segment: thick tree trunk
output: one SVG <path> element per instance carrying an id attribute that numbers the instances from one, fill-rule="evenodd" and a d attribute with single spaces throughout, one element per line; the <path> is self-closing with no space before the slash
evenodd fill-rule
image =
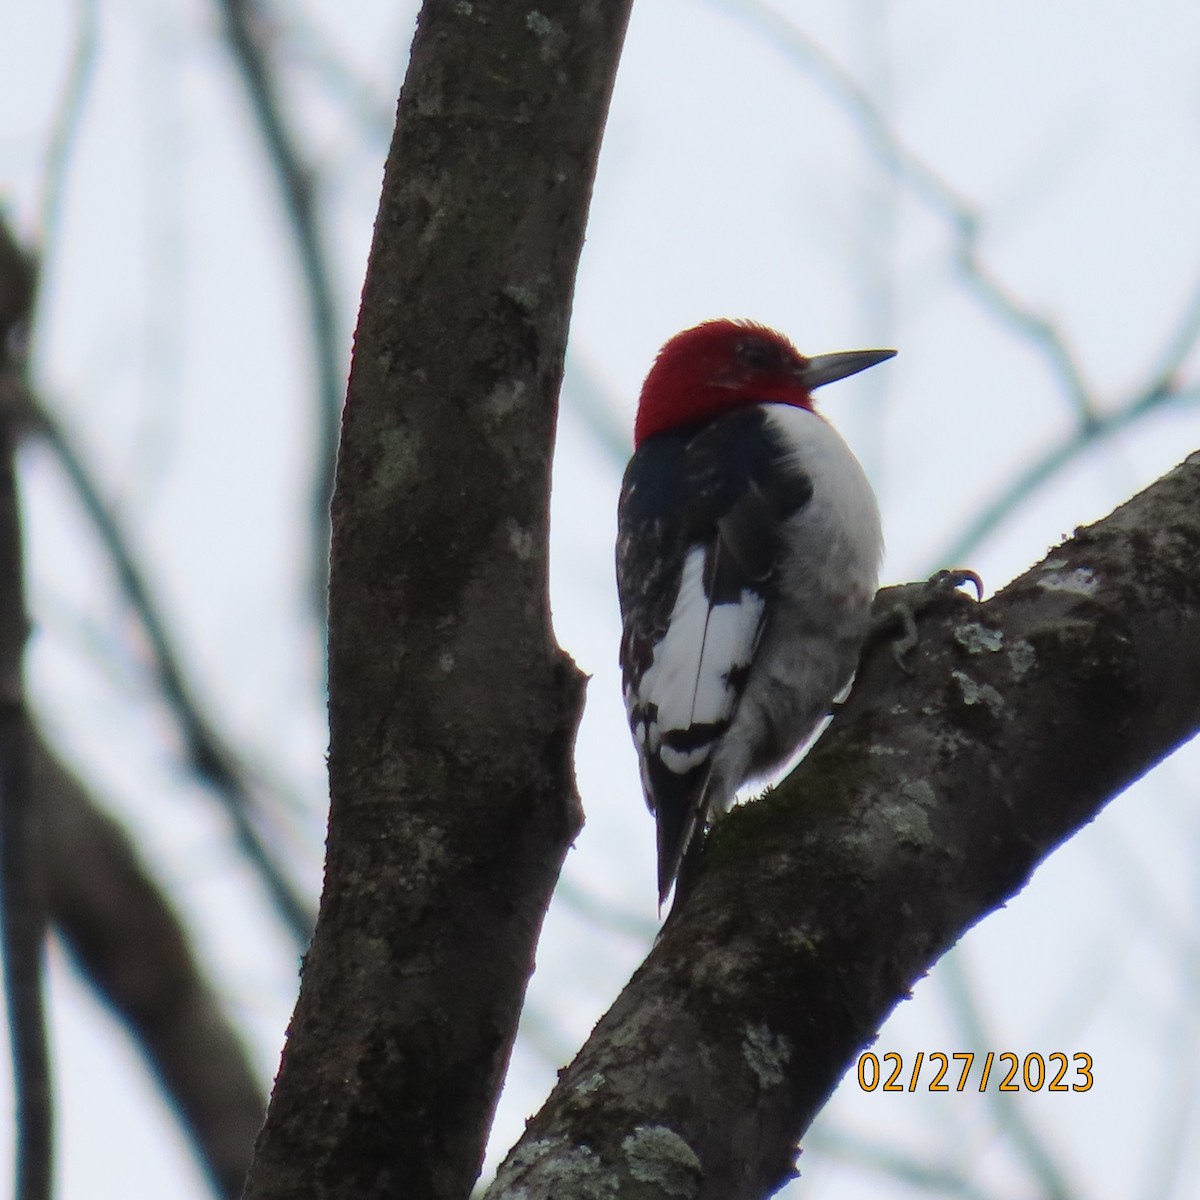
<path id="1" fill-rule="evenodd" d="M 421 16 L 388 161 L 360 316 L 341 440 L 334 505 L 330 636 L 331 812 L 324 896 L 282 1067 L 246 1193 L 247 1197 L 465 1197 L 478 1172 L 550 892 L 581 821 L 572 768 L 574 732 L 582 706 L 582 676 L 555 643 L 550 624 L 546 560 L 551 453 L 570 302 L 599 144 L 629 3 L 580 4 L 557 0 L 530 9 L 500 0 L 429 0 Z"/>
<path id="2" fill-rule="evenodd" d="M 961 597 L 922 621 L 912 676 L 902 673 L 882 642 L 867 656 L 847 705 L 809 756 L 776 792 L 731 814 L 712 837 L 694 890 L 647 960 L 584 1047 L 499 1173 L 488 1200 L 558 1200 L 563 1196 L 658 1200 L 756 1200 L 775 1190 L 791 1174 L 797 1142 L 856 1055 L 914 983 L 968 928 L 1022 887 L 1040 861 L 1111 799 L 1200 728 L 1200 452 L 1109 517 L 1082 531 L 984 605 Z M 881 603 L 921 596 L 913 585 L 881 594 Z"/>

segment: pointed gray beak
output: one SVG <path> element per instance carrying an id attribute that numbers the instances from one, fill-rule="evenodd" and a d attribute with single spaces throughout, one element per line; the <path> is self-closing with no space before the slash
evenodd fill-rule
<path id="1" fill-rule="evenodd" d="M 824 385 L 847 377 L 894 357 L 897 352 L 891 349 L 877 349 L 830 353 L 812 357 L 798 374 L 805 387 L 810 391 Z"/>

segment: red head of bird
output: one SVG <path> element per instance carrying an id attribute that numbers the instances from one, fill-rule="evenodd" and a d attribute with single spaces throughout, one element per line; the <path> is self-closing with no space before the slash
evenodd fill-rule
<path id="1" fill-rule="evenodd" d="M 804 357 L 784 335 L 754 322 L 721 319 L 708 321 L 677 334 L 662 347 L 642 387 L 635 425 L 635 446 L 656 434 L 691 424 L 697 424 L 744 405 L 759 403 L 781 403 L 812 410 L 812 390 L 893 357 L 894 350 L 854 351 Z"/>

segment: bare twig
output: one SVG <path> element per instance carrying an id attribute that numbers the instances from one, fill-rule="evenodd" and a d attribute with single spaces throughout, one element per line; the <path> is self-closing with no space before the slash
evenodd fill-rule
<path id="1" fill-rule="evenodd" d="M 924 1158 L 844 1130 L 826 1130 L 818 1122 L 806 1142 L 807 1151 L 842 1161 L 864 1171 L 872 1171 L 908 1186 L 921 1195 L 938 1195 L 964 1200 L 995 1200 L 995 1193 L 984 1190 L 966 1174 L 952 1166 L 926 1162 Z"/>
<path id="2" fill-rule="evenodd" d="M 1198 278 L 1174 328 L 1168 336 L 1156 363 L 1148 377 L 1159 382 L 1157 386 L 1169 391 L 1173 384 L 1173 378 L 1200 340 L 1200 278 Z"/>
<path id="3" fill-rule="evenodd" d="M 598 374 L 587 359 L 576 352 L 569 351 L 563 384 L 563 405 L 579 416 L 598 447 L 618 470 L 622 469 L 632 453 L 632 418 L 627 414 L 625 419 L 618 417 L 610 396 Z"/>
<path id="4" fill-rule="evenodd" d="M 564 878 L 560 878 L 555 894 L 556 900 L 561 902 L 579 917 L 612 934 L 650 945 L 659 929 L 659 923 L 632 913 L 611 902 L 601 900 Z"/>
<path id="5" fill-rule="evenodd" d="M 329 528 L 329 509 L 345 380 L 339 326 L 329 263 L 322 241 L 314 179 L 285 117 L 286 106 L 275 77 L 265 34 L 255 23 L 253 5 L 247 0 L 216 0 L 224 20 L 229 49 L 240 74 L 280 189 L 306 288 L 317 385 L 317 469 L 312 495 L 312 605 L 323 627 L 327 603 Z"/>
<path id="6" fill-rule="evenodd" d="M 355 66 L 339 55 L 335 42 L 312 14 L 299 5 L 288 5 L 286 16 L 289 50 L 293 61 L 308 68 L 327 96 L 350 116 L 372 143 L 386 148 L 394 127 L 395 101 L 390 87 L 385 93 L 376 90 Z"/>
<path id="7" fill-rule="evenodd" d="M 954 234 L 954 256 L 964 282 L 982 303 L 1040 351 L 1070 401 L 1076 419 L 1071 431 L 1027 466 L 986 505 L 931 563 L 930 570 L 963 560 L 1025 499 L 1099 441 L 1125 429 L 1151 411 L 1172 402 L 1194 399 L 1197 392 L 1180 390 L 1172 377 L 1200 336 L 1200 287 L 1189 298 L 1178 322 L 1149 378 L 1153 381 L 1128 402 L 1107 413 L 1100 411 L 1081 365 L 1063 334 L 1052 322 L 1026 305 L 988 268 L 981 253 L 985 217 L 900 137 L 890 119 L 864 88 L 802 29 L 761 0 L 709 0 L 770 40 L 771 44 L 799 65 L 851 116 L 880 164 L 908 186 L 912 193 L 950 225 Z"/>
<path id="8" fill-rule="evenodd" d="M 298 893 L 253 822 L 254 791 L 242 762 L 209 721 L 186 679 L 179 656 L 131 547 L 131 542 L 84 459 L 50 411 L 21 380 L 13 382 L 13 411 L 22 431 L 40 434 L 58 460 L 110 559 L 122 591 L 140 621 L 148 643 L 163 699 L 177 720 L 192 770 L 220 797 L 232 821 L 238 843 L 262 881 L 286 926 L 300 947 L 307 944 L 314 918 L 312 908 Z M 44 238 L 54 236 L 66 173 L 96 54 L 96 8 L 94 0 L 79 0 L 79 23 L 71 67 L 47 157 L 43 186 L 42 221 Z M 321 534 L 321 548 L 315 555 L 323 575 L 326 556 Z M 333 337 L 330 320 L 321 323 L 328 339 Z M 327 499 L 314 507 L 325 513 Z M 323 611 L 324 583 L 318 586 Z M 324 357 L 322 343 L 318 340 L 318 357 Z"/>
<path id="9" fill-rule="evenodd" d="M 101 488 L 61 427 L 37 400 L 27 393 L 24 420 L 33 432 L 44 439 L 61 464 L 114 569 L 122 592 L 138 617 L 147 640 L 163 698 L 179 726 L 191 769 L 219 797 L 231 820 L 239 846 L 261 878 L 281 918 L 299 945 L 306 945 L 312 929 L 312 911 L 295 887 L 256 827 L 254 789 L 242 762 L 205 714 L 188 681 L 166 624 L 119 519 L 102 497 Z"/>
<path id="10" fill-rule="evenodd" d="M 265 1106 L 265 1095 L 241 1043 L 194 960 L 184 930 L 156 883 L 147 875 L 125 833 L 92 802 L 85 789 L 40 740 L 34 740 L 32 777 L 37 805 L 43 823 L 46 889 L 51 918 L 89 983 L 123 1021 L 177 1111 L 218 1195 L 235 1200 L 240 1194 Z"/>
<path id="11" fill-rule="evenodd" d="M 1155 1088 L 1158 1115 L 1152 1122 L 1153 1134 L 1141 1174 L 1143 1196 L 1163 1199 L 1175 1195 L 1182 1168 L 1196 1142 L 1195 1133 L 1200 1112 L 1200 1084 L 1194 1068 L 1200 1049 L 1200 941 L 1195 930 L 1160 894 L 1161 876 L 1133 853 L 1127 839 L 1110 832 L 1104 837 L 1093 839 L 1092 847 L 1099 850 L 1098 865 L 1114 894 L 1113 899 L 1128 921 L 1155 942 L 1177 971 L 1177 991 L 1166 1020 L 1151 1021 L 1163 1050 L 1163 1076 Z M 1102 947 L 1103 959 L 1109 973 L 1119 972 L 1109 936 Z M 1073 1013 L 1077 1027 L 1085 1018 L 1085 1013 Z M 1089 1000 L 1097 989 L 1088 989 Z"/>
<path id="12" fill-rule="evenodd" d="M 800 28 L 762 0 L 708 0 L 763 35 L 776 48 L 805 70 L 853 119 L 880 164 L 908 186 L 914 195 L 949 224 L 954 234 L 954 256 L 966 285 L 987 307 L 1036 347 L 1059 380 L 1080 422 L 1086 426 L 1096 420 L 1091 391 L 1078 360 L 1061 332 L 1044 316 L 1027 306 L 989 269 L 982 256 L 981 243 L 985 223 L 982 214 L 956 191 L 942 176 L 902 140 L 888 117 L 859 83 Z"/>
<path id="13" fill-rule="evenodd" d="M 47 148 L 42 178 L 42 191 L 40 207 L 40 238 L 43 258 L 60 225 L 60 215 L 66 180 L 95 64 L 98 41 L 97 0 L 76 0 L 77 19 L 72 57 Z"/>
<path id="14" fill-rule="evenodd" d="M 1068 1181 L 1062 1168 L 1019 1104 L 999 1090 L 987 1089 L 986 1094 L 996 1120 L 1037 1180 L 1041 1190 L 1040 1194 L 1052 1200 L 1068 1200 L 1079 1193 Z M 939 965 L 938 972 L 953 1013 L 968 1047 L 982 1054 L 998 1040 L 988 1034 L 960 953 L 953 953 L 946 956 Z"/>
<path id="15" fill-rule="evenodd" d="M 1145 1159 L 1142 1174 L 1145 1196 L 1163 1200 L 1186 1193 L 1187 1188 L 1182 1179 L 1182 1168 L 1190 1153 L 1194 1153 L 1194 1134 L 1200 1109 L 1200 1084 L 1194 1067 L 1200 1052 L 1200 1038 L 1195 1013 L 1197 994 L 1193 987 L 1179 998 L 1171 1019 L 1161 1031 L 1165 1069 L 1157 1091 L 1161 1116 L 1155 1127 L 1155 1135 Z"/>
<path id="16" fill-rule="evenodd" d="M 312 929 L 313 913 L 256 827 L 254 789 L 248 771 L 208 717 L 189 684 L 178 653 L 132 547 L 132 540 L 104 497 L 100 485 L 60 424 L 21 378 L 12 373 L 5 383 L 7 411 L 22 433 L 42 437 L 59 462 L 109 558 L 123 594 L 139 620 L 148 645 L 162 697 L 177 722 L 191 769 L 221 800 L 231 820 L 239 846 L 263 882 L 281 918 L 300 947 L 306 945 Z M 8 238 L 7 227 L 0 227 L 0 235 Z"/>
<path id="17" fill-rule="evenodd" d="M 0 892 L 6 993 L 16 1104 L 15 1200 L 49 1200 L 53 1186 L 53 1115 L 42 984 L 45 914 L 40 875 L 39 834 L 29 781 L 29 734 L 23 682 L 23 664 L 27 627 L 24 599 L 22 539 L 14 459 L 19 438 L 14 401 L 17 379 L 23 367 L 15 351 L 17 329 L 28 323 L 35 290 L 36 268 L 0 223 Z"/>
<path id="18" fill-rule="evenodd" d="M 988 503 L 967 524 L 931 561 L 931 572 L 948 563 L 964 561 L 1024 501 L 1092 446 L 1122 431 L 1150 412 L 1174 404 L 1196 403 L 1200 398 L 1200 387 L 1177 391 L 1160 382 L 1121 408 L 1100 417 L 1093 423 L 1069 431 L 1030 462 Z"/>
<path id="19" fill-rule="evenodd" d="M 931 571 L 947 563 L 964 561 L 1022 502 L 1095 444 L 1119 433 L 1150 413 L 1174 404 L 1190 404 L 1200 401 L 1200 387 L 1180 387 L 1175 376 L 1200 339 L 1200 285 L 1199 281 L 1184 306 L 1176 325 L 1167 337 L 1150 374 L 1151 383 L 1107 413 L 1100 414 L 1069 431 L 1028 464 L 988 503 L 971 520 L 932 562 Z"/>

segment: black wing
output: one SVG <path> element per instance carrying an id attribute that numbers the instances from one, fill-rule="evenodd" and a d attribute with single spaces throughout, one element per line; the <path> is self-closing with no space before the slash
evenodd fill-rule
<path id="1" fill-rule="evenodd" d="M 781 550 L 783 522 L 812 498 L 811 481 L 796 469 L 781 469 L 787 452 L 760 409 L 750 407 L 696 428 L 653 437 L 639 448 L 626 471 L 619 511 L 617 574 L 624 626 L 620 654 L 627 714 L 638 750 L 646 799 L 657 820 L 660 904 L 670 889 L 687 846 L 707 815 L 705 789 L 713 756 L 734 715 L 747 672 L 769 616 L 771 594 Z"/>

